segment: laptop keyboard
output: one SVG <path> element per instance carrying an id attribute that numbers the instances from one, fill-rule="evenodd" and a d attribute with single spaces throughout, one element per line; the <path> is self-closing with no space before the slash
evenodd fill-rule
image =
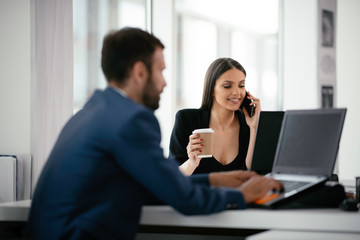
<path id="1" fill-rule="evenodd" d="M 290 192 L 299 188 L 308 184 L 308 182 L 303 182 L 291 181 L 281 180 L 282 184 L 283 182 L 285 192 Z"/>

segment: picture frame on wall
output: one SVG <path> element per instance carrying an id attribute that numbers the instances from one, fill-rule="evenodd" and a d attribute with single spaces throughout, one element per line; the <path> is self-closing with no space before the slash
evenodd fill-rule
<path id="1" fill-rule="evenodd" d="M 325 85 L 323 85 L 321 89 L 321 107 L 324 108 L 333 108 L 334 106 L 333 101 L 334 103 L 334 91 L 333 86 Z"/>
<path id="2" fill-rule="evenodd" d="M 334 15 L 333 11 L 323 9 L 322 11 L 321 18 L 321 38 L 322 46 L 325 47 L 334 47 L 334 40 L 335 36 L 334 25 Z"/>

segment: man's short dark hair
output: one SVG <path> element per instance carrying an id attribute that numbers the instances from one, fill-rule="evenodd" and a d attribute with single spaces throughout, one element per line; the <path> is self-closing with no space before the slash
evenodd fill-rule
<path id="1" fill-rule="evenodd" d="M 164 46 L 158 38 L 147 32 L 137 28 L 131 28 L 127 27 L 117 31 L 109 33 L 104 39 L 103 43 L 101 65 L 104 74 L 108 82 L 114 80 L 119 83 L 122 84 L 128 76 L 131 68 L 138 61 L 142 61 L 146 66 L 150 74 L 151 73 L 152 61 L 152 57 L 154 52 L 157 47 L 164 48 Z"/>

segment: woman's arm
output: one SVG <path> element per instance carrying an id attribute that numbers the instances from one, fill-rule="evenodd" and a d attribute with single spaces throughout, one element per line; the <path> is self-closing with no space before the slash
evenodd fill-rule
<path id="1" fill-rule="evenodd" d="M 200 158 L 198 162 L 188 159 L 188 160 L 183 163 L 183 164 L 179 166 L 179 170 L 186 176 L 188 176 L 192 175 L 192 174 L 198 166 L 199 164 Z"/>
<path id="2" fill-rule="evenodd" d="M 196 157 L 201 153 L 202 143 L 201 145 L 202 140 L 200 139 L 198 134 L 192 134 L 192 130 L 198 127 L 198 113 L 194 110 L 180 110 L 176 115 L 174 126 L 171 136 L 170 143 L 170 156 L 174 157 L 180 164 L 179 168 L 184 175 L 191 175 L 198 166 L 201 158 Z"/>
<path id="3" fill-rule="evenodd" d="M 249 170 L 250 168 L 254 150 L 256 134 L 259 118 L 259 117 L 261 110 L 260 98 L 255 98 L 249 91 L 248 93 L 248 98 L 252 100 L 252 103 L 249 105 L 255 105 L 255 113 L 251 118 L 249 115 L 246 110 L 244 111 L 246 122 L 250 129 L 250 136 L 247 154 L 246 159 L 246 166 Z"/>
<path id="4" fill-rule="evenodd" d="M 255 143 L 256 133 L 256 129 L 254 128 L 250 128 L 250 137 L 249 142 L 248 149 L 246 157 L 246 165 L 247 169 L 250 169 L 253 156 L 254 149 Z"/>

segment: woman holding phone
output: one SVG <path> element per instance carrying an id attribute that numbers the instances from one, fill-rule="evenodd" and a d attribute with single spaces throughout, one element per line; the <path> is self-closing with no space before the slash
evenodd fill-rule
<path id="1" fill-rule="evenodd" d="M 186 175 L 223 171 L 239 170 L 246 170 L 250 168 L 254 148 L 255 138 L 259 115 L 261 110 L 260 100 L 245 90 L 245 84 L 246 72 L 242 65 L 236 61 L 230 58 L 219 58 L 212 63 L 208 69 L 205 77 L 202 101 L 200 109 L 184 109 L 177 112 L 175 122 L 170 141 L 170 155 L 176 159 L 180 165 L 180 170 Z M 202 159 L 198 157 L 206 142 L 199 138 L 199 134 L 192 134 L 193 130 L 202 128 L 212 128 L 214 131 L 212 157 Z M 245 110 L 245 107 L 254 109 L 249 111 Z M 249 112 L 253 112 L 253 116 L 249 116 Z"/>

